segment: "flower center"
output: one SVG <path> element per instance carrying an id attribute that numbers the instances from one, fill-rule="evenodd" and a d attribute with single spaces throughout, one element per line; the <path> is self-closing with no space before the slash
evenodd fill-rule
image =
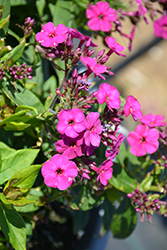
<path id="1" fill-rule="evenodd" d="M 101 20 L 103 20 L 104 16 L 105 15 L 101 14 L 97 17 Z"/>
<path id="2" fill-rule="evenodd" d="M 72 119 L 71 120 L 70 119 L 68 123 L 70 124 L 68 125 L 74 125 L 74 120 Z"/>
<path id="3" fill-rule="evenodd" d="M 61 175 L 63 172 L 63 170 L 61 169 L 57 169 L 56 172 L 57 174 Z"/>
<path id="4" fill-rule="evenodd" d="M 163 26 L 163 30 L 167 31 L 167 24 L 164 24 Z"/>
<path id="5" fill-rule="evenodd" d="M 53 38 L 55 35 L 55 33 L 51 33 L 50 32 L 49 37 Z"/>
<path id="6" fill-rule="evenodd" d="M 141 142 L 144 143 L 146 142 L 145 137 L 141 137 Z"/>

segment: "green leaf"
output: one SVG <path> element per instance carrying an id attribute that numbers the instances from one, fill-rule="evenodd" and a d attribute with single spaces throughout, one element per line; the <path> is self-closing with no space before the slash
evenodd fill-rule
<path id="1" fill-rule="evenodd" d="M 9 21 L 10 15 L 7 16 L 7 17 L 1 20 L 0 21 L 0 29 L 2 29 L 7 23 Z"/>
<path id="2" fill-rule="evenodd" d="M 0 18 L 2 18 L 3 10 L 3 6 L 4 5 L 0 4 Z"/>
<path id="3" fill-rule="evenodd" d="M 11 6 L 25 5 L 27 4 L 27 0 L 10 0 L 11 2 Z"/>
<path id="4" fill-rule="evenodd" d="M 132 178 L 128 174 L 122 166 L 116 163 L 114 163 L 113 168 L 113 173 L 112 177 L 109 181 L 113 186 L 123 192 L 128 193 L 132 192 L 136 187 L 137 183 L 137 180 Z"/>
<path id="5" fill-rule="evenodd" d="M 33 185 L 38 175 L 39 171 L 41 167 L 41 165 L 32 165 L 27 168 L 25 168 L 13 175 L 12 177 L 7 183 L 4 189 L 4 191 L 9 187 L 17 187 L 23 189 L 30 189 Z M 11 184 L 12 182 L 12 186 Z"/>
<path id="6" fill-rule="evenodd" d="M 102 205 L 102 209 L 104 209 L 104 214 L 101 227 L 100 228 L 100 235 L 103 236 L 110 230 L 110 227 L 113 215 L 115 211 L 115 207 L 113 206 L 111 202 L 106 199 L 105 199 Z"/>
<path id="7" fill-rule="evenodd" d="M 57 0 L 55 4 L 56 5 L 54 5 L 50 3 L 49 2 L 48 6 L 52 15 L 53 21 L 53 22 L 55 26 L 61 23 L 62 24 L 63 24 L 68 27 L 69 26 L 69 22 L 72 16 L 71 17 L 71 12 L 70 10 L 73 5 L 73 2 L 71 1 L 67 1 Z"/>
<path id="8" fill-rule="evenodd" d="M 21 57 L 24 51 L 25 47 L 25 45 L 26 41 L 24 37 L 21 39 L 20 40 L 19 46 L 18 44 L 14 49 L 12 49 L 8 54 L 1 58 L 2 61 L 7 62 L 8 62 L 8 69 Z"/>
<path id="9" fill-rule="evenodd" d="M 141 186 L 144 192 L 147 192 L 149 190 L 154 179 L 154 177 L 150 175 L 148 175 L 148 177 L 147 175 L 141 183 Z"/>
<path id="10" fill-rule="evenodd" d="M 113 205 L 115 201 L 121 202 L 121 200 L 124 195 L 124 193 L 114 187 L 110 188 L 109 187 L 106 191 L 106 196 L 109 201 L 110 201 Z"/>
<path id="11" fill-rule="evenodd" d="M 82 209 L 84 211 L 88 210 L 98 205 L 103 201 L 105 197 L 102 195 L 97 195 L 94 190 L 93 191 L 91 186 L 78 186 L 75 188 L 73 188 L 73 195 L 74 195 L 69 205 L 72 209 L 77 210 Z"/>
<path id="12" fill-rule="evenodd" d="M 111 225 L 111 229 L 114 237 L 116 238 L 123 239 L 129 236 L 133 231 L 137 222 L 137 215 L 135 209 L 131 204 L 129 199 L 126 196 L 114 214 L 113 217 Z"/>
<path id="13" fill-rule="evenodd" d="M 127 157 L 127 151 L 124 143 L 122 143 L 120 147 L 120 149 L 119 153 L 116 157 L 118 161 L 121 165 L 124 165 L 124 162 Z"/>
<path id="14" fill-rule="evenodd" d="M 8 209 L 12 209 L 11 203 L 10 203 L 2 193 L 0 193 L 0 202 L 1 200 L 0 204 L 3 203 L 3 205 L 7 207 Z"/>
<path id="15" fill-rule="evenodd" d="M 9 83 L 5 81 L 3 81 L 2 84 L 2 89 L 8 98 L 12 101 L 18 106 L 26 106 L 30 107 L 37 112 L 39 113 L 37 114 L 42 114 L 44 111 L 44 107 L 43 105 L 36 95 L 31 91 L 27 89 L 24 89 L 20 87 L 20 92 L 16 92 L 12 84 Z"/>
<path id="16" fill-rule="evenodd" d="M 3 19 L 6 19 L 7 22 L 6 23 L 3 27 L 4 28 L 0 30 L 0 38 L 6 37 L 5 36 L 5 35 L 8 29 L 9 24 L 8 19 L 10 15 L 10 0 L 0 0 L 0 5 L 3 5 L 3 11 L 2 18 L 1 22 Z"/>
<path id="17" fill-rule="evenodd" d="M 36 5 L 38 12 L 39 16 L 42 17 L 44 9 L 46 4 L 46 0 L 38 0 L 36 1 Z"/>
<path id="18" fill-rule="evenodd" d="M 40 150 L 34 149 L 20 149 L 22 150 L 18 150 L 11 154 L 7 157 L 3 158 L 2 163 L 2 165 L 0 169 L 0 184 L 2 184 L 6 181 L 8 180 L 15 174 L 19 171 L 25 168 L 26 168 L 33 162 L 37 155 L 39 151 Z"/>
<path id="19" fill-rule="evenodd" d="M 10 243 L 14 249 L 21 250 L 26 250 L 26 230 L 24 221 L 17 211 L 15 209 L 11 210 L 7 209 L 6 207 L 1 204 L 0 205 L 0 218 L 1 218 L 0 222 L 0 226 L 3 233 Z"/>
<path id="20" fill-rule="evenodd" d="M 4 143 L 2 142 L 0 142 L 0 148 L 1 160 L 2 160 L 15 152 L 16 152 L 16 150 L 11 148 Z"/>
<path id="21" fill-rule="evenodd" d="M 73 0 L 73 2 L 77 5 L 82 8 L 87 9 L 87 6 L 90 2 L 87 0 L 83 0 L 77 1 L 79 0 Z"/>

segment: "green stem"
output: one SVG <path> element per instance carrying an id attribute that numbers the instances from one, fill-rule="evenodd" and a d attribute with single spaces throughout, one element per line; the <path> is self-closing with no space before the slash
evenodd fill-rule
<path id="1" fill-rule="evenodd" d="M 158 186 L 154 186 L 154 185 L 150 187 L 149 191 L 159 192 L 162 193 L 164 189 L 165 188 Z"/>

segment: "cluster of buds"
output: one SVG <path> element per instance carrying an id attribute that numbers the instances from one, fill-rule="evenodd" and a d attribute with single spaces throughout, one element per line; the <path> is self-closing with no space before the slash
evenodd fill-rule
<path id="1" fill-rule="evenodd" d="M 12 65 L 14 66 L 10 67 L 9 72 L 11 76 L 14 80 L 20 80 L 24 78 L 32 79 L 31 72 L 32 74 L 32 69 L 31 67 L 27 67 L 25 63 L 21 64 L 23 65 Z"/>
<path id="2" fill-rule="evenodd" d="M 20 27 L 23 29 L 24 33 L 25 36 L 31 33 L 31 31 L 36 24 L 36 23 L 35 19 L 30 18 L 32 17 L 28 17 L 26 18 L 24 24 Z"/>
<path id="3" fill-rule="evenodd" d="M 131 199 L 132 206 L 133 205 L 135 208 L 137 213 L 138 211 L 141 215 L 141 220 L 143 223 L 144 219 L 144 214 L 147 214 L 147 217 L 150 222 L 152 222 L 152 220 L 151 216 L 154 212 L 158 212 L 161 207 L 161 201 L 158 200 L 160 199 L 152 199 L 152 197 L 148 195 L 147 194 L 140 191 L 136 187 L 135 191 L 131 191 L 133 192 L 126 195 Z"/>
<path id="4" fill-rule="evenodd" d="M 1 67 L 0 69 L 0 79 L 1 79 L 5 76 L 5 72 Z"/>

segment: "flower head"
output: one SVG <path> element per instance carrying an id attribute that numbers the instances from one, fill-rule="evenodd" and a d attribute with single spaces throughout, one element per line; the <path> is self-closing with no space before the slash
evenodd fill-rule
<path id="1" fill-rule="evenodd" d="M 130 146 L 131 146 L 130 151 L 133 155 L 138 156 L 144 156 L 146 153 L 151 154 L 155 152 L 158 148 L 159 144 L 158 140 L 159 136 L 159 132 L 154 128 L 149 129 L 147 125 L 146 125 L 141 124 L 136 127 L 135 132 L 134 131 L 130 132 L 127 138 L 127 140 Z"/>
<path id="2" fill-rule="evenodd" d="M 140 120 L 141 123 L 142 121 L 142 123 L 147 125 L 151 128 L 157 127 L 160 126 L 165 126 L 166 124 L 166 122 L 163 122 L 164 118 L 165 117 L 161 115 L 157 115 L 155 116 L 151 113 L 147 115 L 142 117 Z"/>
<path id="3" fill-rule="evenodd" d="M 85 124 L 85 117 L 83 113 L 80 109 L 74 108 L 75 109 L 67 110 L 63 110 L 59 113 L 58 118 L 59 120 L 57 125 L 57 129 L 60 134 L 64 134 L 69 137 L 74 138 L 78 137 L 80 133 L 84 131 L 86 127 Z"/>
<path id="4" fill-rule="evenodd" d="M 116 88 L 112 86 L 107 83 L 102 83 L 104 84 L 101 84 L 96 96 L 99 104 L 103 104 L 105 101 L 107 105 L 110 110 L 112 110 L 112 108 L 115 108 L 116 109 L 120 107 L 121 101 L 119 96 L 119 92 Z"/>
<path id="5" fill-rule="evenodd" d="M 36 39 L 38 43 L 39 42 L 42 46 L 47 47 L 55 47 L 60 43 L 64 42 L 67 38 L 67 34 L 68 28 L 62 24 L 59 24 L 55 27 L 53 23 L 51 22 L 47 22 L 42 28 L 40 33 L 39 31 L 36 35 Z"/>
<path id="6" fill-rule="evenodd" d="M 60 140 L 55 143 L 55 146 L 58 153 L 64 153 L 62 154 L 68 156 L 69 159 L 73 159 L 77 157 L 78 156 L 82 156 L 83 152 L 82 151 L 83 137 L 83 133 L 81 133 L 78 137 L 75 138 L 71 138 L 64 135 L 63 138 L 63 140 Z"/>
<path id="7" fill-rule="evenodd" d="M 99 147 L 101 138 L 100 135 L 102 131 L 101 123 L 99 117 L 99 113 L 95 112 L 92 112 L 87 115 L 85 124 L 87 129 L 84 135 L 85 143 L 88 146 L 93 145 L 95 147 Z"/>
<path id="8" fill-rule="evenodd" d="M 111 167 L 112 167 L 113 163 L 111 160 L 105 160 L 100 166 L 97 171 L 98 176 L 97 177 L 97 182 L 99 179 L 101 183 L 105 186 L 107 185 L 108 181 L 109 180 L 110 180 L 112 176 L 113 170 Z"/>
<path id="9" fill-rule="evenodd" d="M 155 36 L 165 38 L 163 39 L 167 39 L 167 15 L 163 15 L 162 17 L 154 22 L 154 32 Z"/>
<path id="10" fill-rule="evenodd" d="M 128 96 L 126 100 L 126 102 L 124 106 L 124 113 L 127 118 L 131 113 L 133 119 L 136 121 L 138 121 L 136 120 L 142 118 L 142 113 L 140 109 L 141 109 L 141 105 L 140 104 L 137 100 L 137 99 L 132 96 Z"/>
<path id="11" fill-rule="evenodd" d="M 43 174 L 45 184 L 50 187 L 57 188 L 60 190 L 64 190 L 66 189 L 72 184 L 73 178 L 77 176 L 78 172 L 76 164 L 74 162 L 70 161 L 69 160 L 67 156 L 56 154 L 48 161 L 43 164 L 42 169 L 42 176 Z"/>
<path id="12" fill-rule="evenodd" d="M 94 72 L 96 78 L 97 75 L 103 79 L 104 80 L 105 80 L 105 76 L 104 78 L 100 73 L 105 73 L 106 69 L 107 69 L 106 66 L 103 65 L 98 63 L 97 62 L 95 59 L 87 56 L 85 57 L 81 56 L 80 58 L 83 63 L 85 64 L 88 69 L 88 70 L 90 73 Z"/>
<path id="13" fill-rule="evenodd" d="M 115 21 L 117 18 L 116 11 L 111 8 L 110 7 L 108 3 L 103 1 L 99 1 L 94 5 L 90 5 L 86 11 L 86 17 L 89 19 L 88 24 L 89 28 L 96 31 L 101 30 L 105 32 L 107 32 L 111 30 L 112 24 L 111 22 Z"/>
<path id="14" fill-rule="evenodd" d="M 125 56 L 123 57 L 127 56 L 118 52 L 120 51 L 123 51 L 124 49 L 124 47 L 117 43 L 116 42 L 114 38 L 112 37 L 107 36 L 105 39 L 105 41 L 107 45 L 110 49 L 109 54 L 112 54 L 114 52 L 118 55 Z"/>

